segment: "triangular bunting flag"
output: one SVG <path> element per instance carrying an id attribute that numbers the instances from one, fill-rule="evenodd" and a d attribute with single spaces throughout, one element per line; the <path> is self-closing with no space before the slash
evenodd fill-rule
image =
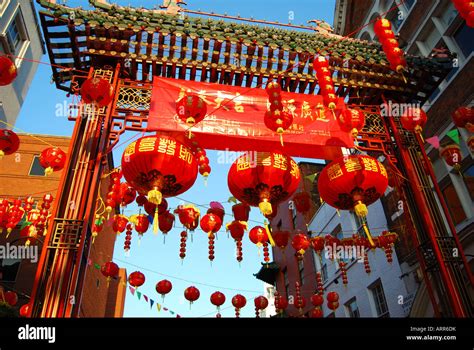
<path id="1" fill-rule="evenodd" d="M 447 136 L 451 138 L 456 144 L 460 144 L 459 133 L 457 129 L 455 129 L 450 131 L 447 134 Z"/>
<path id="2" fill-rule="evenodd" d="M 434 148 L 439 149 L 440 145 L 440 141 L 438 136 L 434 136 L 430 138 L 427 138 L 425 141 L 432 145 Z"/>
<path id="3" fill-rule="evenodd" d="M 148 300 L 149 302 L 148 296 L 144 295 L 143 296 L 144 298 L 147 303 L 148 303 Z"/>
<path id="4" fill-rule="evenodd" d="M 152 308 L 154 304 L 155 303 L 153 299 L 150 299 L 150 308 Z"/>
<path id="5" fill-rule="evenodd" d="M 129 289 L 132 295 L 136 294 L 135 293 L 135 289 L 131 286 L 129 286 Z"/>
<path id="6" fill-rule="evenodd" d="M 163 308 L 164 311 L 168 311 L 168 308 L 164 307 Z"/>
<path id="7" fill-rule="evenodd" d="M 161 310 L 161 304 L 157 303 L 156 302 L 156 306 L 159 313 Z"/>
<path id="8" fill-rule="evenodd" d="M 169 309 L 169 313 L 173 315 L 176 313 L 172 311 L 170 310 Z"/>
<path id="9" fill-rule="evenodd" d="M 140 301 L 141 297 L 142 293 L 138 291 L 136 291 L 137 296 Z"/>
<path id="10" fill-rule="evenodd" d="M 99 264 L 95 263 L 94 266 L 96 269 L 101 269 L 101 266 Z"/>

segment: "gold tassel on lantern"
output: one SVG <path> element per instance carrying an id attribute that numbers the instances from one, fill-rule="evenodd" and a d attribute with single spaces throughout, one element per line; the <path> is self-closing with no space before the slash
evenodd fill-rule
<path id="1" fill-rule="evenodd" d="M 361 201 L 358 201 L 354 208 L 354 210 L 357 216 L 361 218 L 363 223 L 363 228 L 369 242 L 372 247 L 376 246 L 375 245 L 372 238 L 368 227 L 366 221 L 366 217 L 368 214 L 368 209 L 366 205 Z"/>
<path id="2" fill-rule="evenodd" d="M 159 213 L 158 205 L 155 210 L 153 222 L 153 232 L 156 236 L 158 234 L 159 224 L 159 217 L 158 213 Z"/>
<path id="3" fill-rule="evenodd" d="M 273 248 L 275 245 L 275 243 L 272 236 L 269 228 L 268 222 L 266 219 L 264 222 L 264 226 L 270 243 Z"/>
<path id="4" fill-rule="evenodd" d="M 49 176 L 53 174 L 54 171 L 52 167 L 47 167 L 45 170 L 45 176 Z"/>

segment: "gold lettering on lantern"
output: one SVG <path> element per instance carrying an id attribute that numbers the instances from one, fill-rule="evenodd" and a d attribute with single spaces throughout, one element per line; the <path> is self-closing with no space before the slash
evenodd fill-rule
<path id="1" fill-rule="evenodd" d="M 362 160 L 364 164 L 365 170 L 369 171 L 378 172 L 377 162 L 375 159 L 367 158 L 362 158 Z"/>
<path id="2" fill-rule="evenodd" d="M 337 178 L 343 175 L 343 172 L 340 166 L 340 164 L 335 164 L 330 167 L 329 167 L 327 172 L 329 177 L 330 181 L 332 181 Z"/>
<path id="3" fill-rule="evenodd" d="M 362 170 L 362 167 L 359 161 L 359 159 L 355 158 L 349 158 L 345 163 L 345 168 L 347 172 L 353 172 L 355 171 Z"/>
<path id="4" fill-rule="evenodd" d="M 185 161 L 189 164 L 191 164 L 193 155 L 192 154 L 186 146 L 180 145 L 180 147 L 179 158 Z"/>
<path id="5" fill-rule="evenodd" d="M 286 157 L 280 154 L 274 154 L 274 168 L 280 169 L 286 171 L 287 169 L 287 161 Z"/>
<path id="6" fill-rule="evenodd" d="M 124 157 L 125 159 L 131 155 L 133 155 L 135 152 L 136 141 L 135 141 L 129 145 L 126 149 L 124 153 Z"/>
<path id="7" fill-rule="evenodd" d="M 290 172 L 293 177 L 298 178 L 300 177 L 300 173 L 299 168 L 296 162 L 292 160 L 290 162 L 291 167 L 291 171 Z"/>
<path id="8" fill-rule="evenodd" d="M 150 138 L 144 138 L 140 141 L 139 148 L 139 152 L 147 152 L 154 151 L 156 142 L 156 138 L 152 137 L 148 137 Z"/>
<path id="9" fill-rule="evenodd" d="M 176 147 L 176 141 L 163 138 L 160 138 L 159 140 L 158 151 L 160 153 L 162 153 L 173 156 L 175 155 Z"/>
<path id="10" fill-rule="evenodd" d="M 380 171 L 381 175 L 382 175 L 387 178 L 388 178 L 388 175 L 385 168 L 382 164 L 379 164 Z"/>
<path id="11" fill-rule="evenodd" d="M 248 157 L 244 156 L 246 157 L 242 157 L 237 160 L 237 171 L 241 171 L 245 170 L 250 169 L 250 162 L 248 161 Z"/>
<path id="12" fill-rule="evenodd" d="M 264 158 L 261 163 L 264 166 L 271 166 L 271 157 L 269 156 L 265 158 Z"/>

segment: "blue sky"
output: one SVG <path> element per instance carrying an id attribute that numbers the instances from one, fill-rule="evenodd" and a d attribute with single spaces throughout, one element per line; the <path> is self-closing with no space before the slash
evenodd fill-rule
<path id="1" fill-rule="evenodd" d="M 234 311 L 230 301 L 233 295 L 240 293 L 247 297 L 247 305 L 241 312 L 242 317 L 254 317 L 253 298 L 263 293 L 263 283 L 252 276 L 260 269 L 262 257 L 258 256 L 256 247 L 245 238 L 243 246 L 244 259 L 239 267 L 235 257 L 235 243 L 222 228 L 215 243 L 216 257 L 211 266 L 207 258 L 207 235 L 199 229 L 195 230 L 193 243 L 188 241 L 187 256 L 182 265 L 178 255 L 181 225 L 177 219 L 176 227 L 169 233 L 164 245 L 161 233 L 155 237 L 151 230 L 145 234 L 138 247 L 136 234 L 133 239 L 130 257 L 125 257 L 123 251 L 124 234 L 117 239 L 114 258 L 119 266 L 127 268 L 128 273 L 141 269 L 148 281 L 139 289 L 142 293 L 161 303 L 161 297 L 155 292 L 155 284 L 166 276 L 173 284 L 173 290 L 165 299 L 164 306 L 178 313 L 183 317 L 215 317 L 215 308 L 208 299 L 214 291 L 219 290 L 225 294 L 227 299 L 221 310 L 222 317 L 234 317 Z M 276 21 L 287 23 L 290 15 L 294 16 L 292 23 L 303 24 L 312 19 L 322 19 L 332 24 L 335 0 L 305 0 L 295 1 L 271 0 L 257 1 L 187 0 L 189 9 L 236 15 Z M 72 133 L 74 124 L 62 116 L 55 116 L 58 105 L 70 102 L 64 92 L 56 90 L 51 81 L 51 68 L 46 64 L 39 67 L 15 127 L 30 133 L 70 136 Z M 227 174 L 230 164 L 217 164 L 217 151 L 208 152 L 212 168 L 212 172 L 207 187 L 199 176 L 192 189 L 179 197 L 184 200 L 207 206 L 210 201 L 226 202 L 230 195 L 227 185 Z M 127 292 L 125 317 L 175 317 L 165 312 L 158 313 L 155 307 L 151 310 L 149 305 Z M 190 308 L 183 296 L 184 289 L 193 284 L 201 290 L 201 298 Z M 143 6 L 150 8 L 156 5 L 160 5 L 162 1 L 141 1 L 128 0 L 115 2 L 121 5 Z M 252 208 L 250 228 L 264 222 L 257 208 Z M 114 149 L 115 164 L 118 165 L 123 151 L 126 145 Z M 70 6 L 84 6 L 85 1 L 71 0 L 66 2 Z M 170 207 L 176 207 L 180 201 L 176 199 L 169 199 Z M 137 212 L 136 207 L 129 207 L 125 214 L 130 215 Z M 122 135 L 121 142 L 134 136 L 132 132 Z M 231 213 L 231 205 L 224 203 L 227 213 Z M 225 223 L 233 219 L 231 215 L 226 215 Z M 44 56 L 42 61 L 49 62 L 48 56 Z"/>

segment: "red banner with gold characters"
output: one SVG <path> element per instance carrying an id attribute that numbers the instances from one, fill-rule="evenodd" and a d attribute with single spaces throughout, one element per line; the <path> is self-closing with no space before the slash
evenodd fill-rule
<path id="1" fill-rule="evenodd" d="M 285 110 L 293 115 L 293 125 L 283 134 L 284 146 L 280 144 L 279 136 L 267 128 L 264 123 L 264 116 L 268 108 L 268 96 L 263 89 L 228 86 L 219 84 L 195 82 L 168 78 L 155 77 L 154 82 L 148 124 L 148 131 L 159 131 L 174 132 L 188 130 L 189 126 L 180 120 L 176 113 L 176 103 L 187 94 L 191 93 L 199 95 L 207 104 L 208 116 L 190 129 L 202 148 L 235 151 L 279 151 L 290 156 L 326 159 L 331 160 L 341 155 L 341 147 L 353 147 L 352 137 L 348 133 L 341 130 L 331 111 L 322 109 L 323 101 L 321 96 L 282 92 L 282 99 Z M 339 98 L 336 113 L 344 107 L 344 100 Z"/>

